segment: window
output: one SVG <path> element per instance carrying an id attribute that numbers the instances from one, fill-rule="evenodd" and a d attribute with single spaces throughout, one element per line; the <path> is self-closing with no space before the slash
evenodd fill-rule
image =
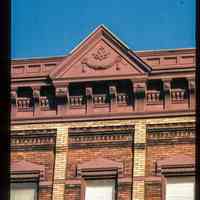
<path id="1" fill-rule="evenodd" d="M 27 183 L 11 183 L 11 187 L 10 200 L 37 200 L 37 185 L 38 184 L 29 182 Z"/>
<path id="2" fill-rule="evenodd" d="M 86 180 L 85 196 L 85 200 L 115 200 L 115 181 L 113 180 L 88 180 L 87 182 Z"/>
<path id="3" fill-rule="evenodd" d="M 195 185 L 195 180 L 194 176 L 186 176 L 182 177 L 169 177 L 167 178 L 166 193 L 166 200 L 194 200 L 194 192 L 195 188 L 194 183 Z"/>

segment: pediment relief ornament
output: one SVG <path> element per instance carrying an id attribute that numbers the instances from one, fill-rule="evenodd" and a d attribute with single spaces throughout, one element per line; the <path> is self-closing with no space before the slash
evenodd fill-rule
<path id="1" fill-rule="evenodd" d="M 86 57 L 81 61 L 82 67 L 82 72 L 84 72 L 86 71 L 86 67 L 96 70 L 104 70 L 110 68 L 114 66 L 116 67 L 116 70 L 118 70 L 120 69 L 118 64 L 122 61 L 122 58 L 118 55 L 112 58 L 111 52 L 110 52 L 103 47 L 101 45 L 94 54 L 93 52 L 90 57 Z"/>
<path id="2" fill-rule="evenodd" d="M 97 52 L 92 54 L 93 58 L 96 60 L 97 60 L 101 61 L 106 59 L 106 57 L 107 59 L 110 54 L 110 52 L 106 52 L 105 48 L 101 46 L 97 51 Z"/>

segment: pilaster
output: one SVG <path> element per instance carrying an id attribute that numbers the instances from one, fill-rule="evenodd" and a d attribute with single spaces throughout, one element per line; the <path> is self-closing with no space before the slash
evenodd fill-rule
<path id="1" fill-rule="evenodd" d="M 57 128 L 56 148 L 55 155 L 55 163 L 54 172 L 53 191 L 53 200 L 64 200 L 64 195 L 65 181 L 65 177 L 67 161 L 67 155 L 68 131 L 68 127 L 62 127 L 62 126 Z"/>
<path id="2" fill-rule="evenodd" d="M 93 96 L 93 92 L 92 87 L 86 86 L 86 90 L 85 88 L 86 94 L 86 103 L 87 107 L 86 105 L 86 111 L 87 113 L 91 113 L 93 109 L 93 99 L 92 101 Z"/>
<path id="3" fill-rule="evenodd" d="M 16 106 L 17 91 L 17 88 L 12 88 L 11 91 L 11 113 L 13 117 L 15 117 L 17 112 L 17 106 L 16 108 L 17 104 Z"/>
<path id="4" fill-rule="evenodd" d="M 63 115 L 67 110 L 69 103 L 70 99 L 69 101 L 69 93 L 68 84 L 64 84 L 66 85 L 61 85 L 55 86 L 56 91 L 56 95 L 57 111 L 57 115 Z"/>
<path id="5" fill-rule="evenodd" d="M 134 99 L 134 108 L 136 112 L 143 112 L 145 108 L 145 93 L 146 87 L 145 80 L 132 80 L 133 89 Z"/>
<path id="6" fill-rule="evenodd" d="M 117 105 L 117 90 L 116 86 L 112 85 L 110 86 L 109 87 L 110 102 L 110 113 L 112 111 L 113 113 L 116 109 Z"/>
<path id="7" fill-rule="evenodd" d="M 190 109 L 195 109 L 195 77 L 190 77 L 192 78 L 188 78 L 188 92 L 189 90 L 188 94 L 188 98 L 189 102 L 188 104 Z"/>
<path id="8" fill-rule="evenodd" d="M 171 100 L 170 92 L 171 90 L 171 79 L 163 79 L 163 84 L 164 98 L 164 109 L 167 110 L 170 108 Z"/>
<path id="9" fill-rule="evenodd" d="M 146 151 L 145 147 L 146 143 L 146 123 L 144 120 L 140 120 L 135 123 L 134 143 L 134 149 L 133 168 L 133 200 L 144 200 L 144 180 L 139 177 L 145 177 L 145 167 Z M 138 149 L 137 146 L 140 146 Z"/>
<path id="10" fill-rule="evenodd" d="M 35 116 L 39 116 L 40 112 L 40 106 L 39 102 L 40 94 L 40 86 L 34 86 L 33 88 L 32 86 L 33 94 L 33 98 L 34 102 L 33 100 L 34 108 L 34 114 Z"/>

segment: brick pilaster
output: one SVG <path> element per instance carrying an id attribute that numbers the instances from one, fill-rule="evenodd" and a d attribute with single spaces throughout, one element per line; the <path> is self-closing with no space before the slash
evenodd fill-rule
<path id="1" fill-rule="evenodd" d="M 145 153 L 146 134 L 146 125 L 144 120 L 142 120 L 135 123 L 134 143 L 134 146 L 137 146 L 137 144 L 141 144 L 139 145 L 144 147 L 140 148 L 134 148 L 134 153 L 133 172 L 133 199 L 136 200 L 144 200 L 144 180 L 137 179 L 137 177 L 145 176 L 145 159 L 146 151 Z"/>
<path id="2" fill-rule="evenodd" d="M 141 181 L 134 181 L 133 184 L 133 200 L 144 200 L 144 188 L 145 184 L 144 186 L 144 181 L 140 180 Z"/>
<path id="3" fill-rule="evenodd" d="M 67 160 L 67 150 L 68 132 L 68 128 L 66 127 L 58 127 L 57 130 L 56 147 L 55 164 L 54 173 L 53 192 L 53 200 L 64 200 L 64 196 L 65 180 L 65 175 Z"/>

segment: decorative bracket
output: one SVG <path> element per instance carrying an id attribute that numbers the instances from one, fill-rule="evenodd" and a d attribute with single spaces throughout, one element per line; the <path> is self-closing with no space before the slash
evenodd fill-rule
<path id="1" fill-rule="evenodd" d="M 11 102 L 15 102 L 15 101 L 17 97 L 17 92 L 15 91 L 11 91 Z"/>
<path id="2" fill-rule="evenodd" d="M 59 97 L 68 97 L 68 88 L 66 87 L 56 87 L 56 96 Z"/>

